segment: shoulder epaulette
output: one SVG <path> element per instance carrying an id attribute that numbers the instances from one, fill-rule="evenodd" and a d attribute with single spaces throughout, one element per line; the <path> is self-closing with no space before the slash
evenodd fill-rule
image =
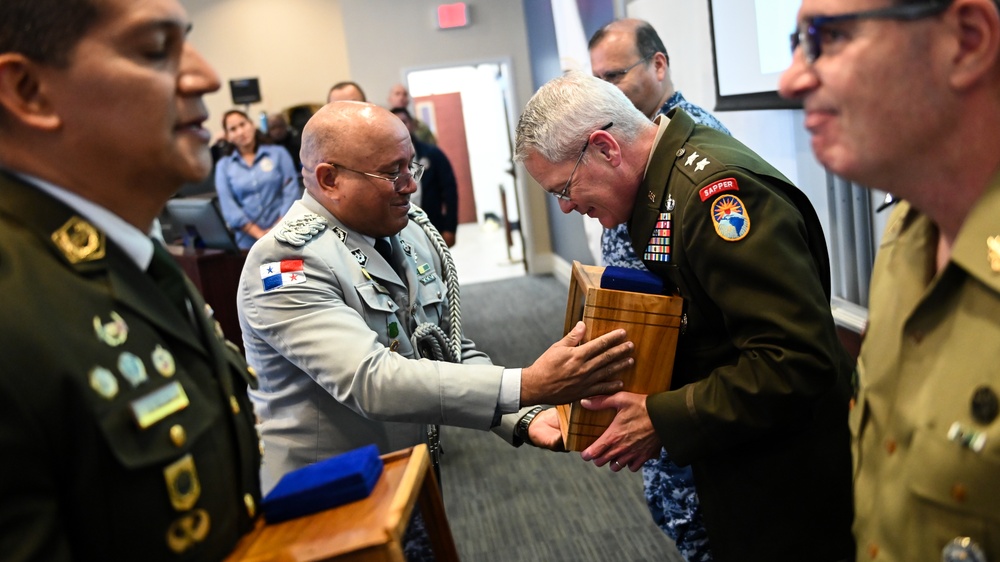
<path id="1" fill-rule="evenodd" d="M 275 237 L 278 241 L 294 246 L 299 247 L 303 246 L 321 232 L 327 228 L 328 224 L 326 219 L 314 213 L 308 213 L 296 219 L 283 221 L 278 227 Z"/>

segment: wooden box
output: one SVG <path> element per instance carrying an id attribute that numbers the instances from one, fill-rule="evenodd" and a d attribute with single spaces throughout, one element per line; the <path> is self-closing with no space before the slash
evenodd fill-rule
<path id="1" fill-rule="evenodd" d="M 650 394 L 669 390 L 682 312 L 682 299 L 678 297 L 627 292 L 599 288 L 604 267 L 582 265 L 574 260 L 569 291 L 564 333 L 568 333 L 578 321 L 583 320 L 587 326 L 584 340 L 588 341 L 619 328 L 626 329 L 628 340 L 634 343 L 634 365 L 621 373 L 625 391 L 643 394 Z M 567 451 L 582 451 L 598 439 L 613 421 L 616 411 L 612 409 L 596 411 L 587 410 L 577 403 L 556 406 Z"/>

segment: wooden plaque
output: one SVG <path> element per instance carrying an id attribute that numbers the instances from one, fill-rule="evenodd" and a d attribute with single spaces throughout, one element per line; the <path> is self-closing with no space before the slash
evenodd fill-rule
<path id="1" fill-rule="evenodd" d="M 578 321 L 583 320 L 587 326 L 585 342 L 619 328 L 625 328 L 629 340 L 635 344 L 633 366 L 621 374 L 625 391 L 643 394 L 650 394 L 669 390 L 682 312 L 682 299 L 678 297 L 627 292 L 599 288 L 604 267 L 588 266 L 574 260 L 569 291 L 564 333 L 568 333 Z M 587 410 L 577 403 L 557 406 L 563 437 L 567 450 L 582 451 L 599 438 L 611 423 L 616 412 L 612 409 L 596 411 Z"/>

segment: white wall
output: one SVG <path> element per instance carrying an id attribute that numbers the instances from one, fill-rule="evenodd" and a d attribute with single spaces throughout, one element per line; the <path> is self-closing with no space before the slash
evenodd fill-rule
<path id="1" fill-rule="evenodd" d="M 180 0 L 195 25 L 189 39 L 215 68 L 223 83 L 220 91 L 205 97 L 211 117 L 208 125 L 216 133 L 221 132 L 221 115 L 232 106 L 228 82 L 231 78 L 259 77 L 263 101 L 250 107 L 251 113 L 279 111 L 290 106 L 308 102 L 325 102 L 327 92 L 332 83 L 350 77 L 347 50 L 339 0 Z"/>
<path id="2" fill-rule="evenodd" d="M 512 93 L 511 110 L 515 117 L 533 93 L 523 8 L 520 0 L 469 0 L 470 25 L 464 28 L 439 30 L 436 25 L 436 7 L 443 2 L 436 0 L 340 0 L 352 78 L 363 86 L 370 101 L 385 105 L 388 92 L 393 84 L 404 81 L 406 70 L 502 61 L 510 61 Z M 551 250 L 543 191 L 537 188 L 527 189 L 524 177 L 518 177 L 517 191 L 521 206 L 521 225 L 527 244 L 525 255 L 530 272 L 545 272 L 550 265 L 543 263 Z"/>

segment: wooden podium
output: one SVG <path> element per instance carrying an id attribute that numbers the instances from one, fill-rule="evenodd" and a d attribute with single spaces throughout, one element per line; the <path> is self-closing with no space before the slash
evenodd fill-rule
<path id="1" fill-rule="evenodd" d="M 259 520 L 257 528 L 241 540 L 225 562 L 313 562 L 326 561 L 349 562 L 404 562 L 402 539 L 415 504 L 419 504 L 436 558 L 440 562 L 458 562 L 459 558 L 451 533 L 434 473 L 431 467 L 426 445 L 420 445 L 383 456 L 384 470 L 369 497 L 332 509 L 271 525 Z"/>
<path id="2" fill-rule="evenodd" d="M 588 341 L 619 328 L 627 330 L 627 339 L 635 344 L 633 366 L 621 373 L 625 391 L 642 394 L 650 394 L 669 390 L 681 318 L 683 299 L 677 297 L 620 291 L 600 288 L 604 267 L 584 265 L 574 260 L 572 271 L 564 330 L 565 335 L 582 319 L 587 325 L 584 340 Z M 557 406 L 564 444 L 569 451 L 582 451 L 595 442 L 611 424 L 616 413 L 613 409 L 595 411 L 587 410 L 577 403 Z"/>

